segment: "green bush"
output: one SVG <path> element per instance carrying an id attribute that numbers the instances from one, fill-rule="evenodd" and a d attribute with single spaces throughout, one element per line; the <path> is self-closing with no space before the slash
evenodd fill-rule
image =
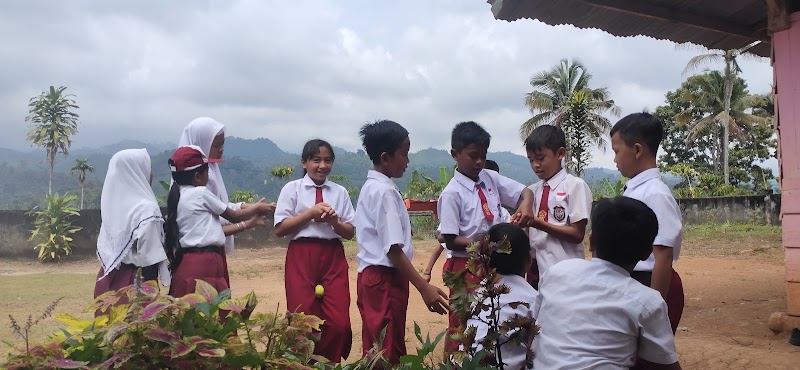
<path id="1" fill-rule="evenodd" d="M 30 210 L 27 214 L 35 217 L 34 222 L 34 228 L 28 240 L 40 242 L 33 248 L 39 251 L 38 258 L 41 262 L 57 260 L 71 253 L 73 238 L 70 236 L 83 228 L 72 226 L 72 217 L 80 215 L 75 203 L 77 198 L 74 194 L 61 196 L 57 193 L 46 196 L 43 208 Z"/>

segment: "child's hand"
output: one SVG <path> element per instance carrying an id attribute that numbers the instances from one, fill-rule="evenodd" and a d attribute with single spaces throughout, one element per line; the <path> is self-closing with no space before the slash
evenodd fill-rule
<path id="1" fill-rule="evenodd" d="M 326 222 L 332 225 L 334 225 L 339 222 L 339 217 L 335 210 L 331 207 L 321 216 L 321 219 Z"/>
<path id="2" fill-rule="evenodd" d="M 312 217 L 313 221 L 320 222 L 324 221 L 323 216 L 327 214 L 331 208 L 327 203 L 322 202 L 314 205 L 310 210 Z"/>
<path id="3" fill-rule="evenodd" d="M 259 208 L 258 213 L 262 215 L 271 214 L 269 213 L 274 213 L 276 207 L 276 203 L 264 203 L 262 198 L 260 201 L 253 205 Z"/>
<path id="4" fill-rule="evenodd" d="M 436 313 L 442 315 L 447 313 L 449 307 L 447 295 L 443 291 L 437 287 L 430 284 L 426 284 L 420 291 L 424 302 L 429 310 Z"/>
<path id="5" fill-rule="evenodd" d="M 421 275 L 426 282 L 430 283 L 431 279 L 431 273 L 423 272 Z"/>
<path id="6" fill-rule="evenodd" d="M 264 216 L 257 215 L 245 221 L 245 225 L 247 229 L 250 229 L 259 226 L 266 226 L 267 224 L 267 218 L 268 217 Z"/>
<path id="7" fill-rule="evenodd" d="M 529 225 L 535 219 L 535 215 L 530 207 L 520 207 L 512 218 L 512 220 L 516 219 L 517 224 L 521 226 L 525 225 Z"/>

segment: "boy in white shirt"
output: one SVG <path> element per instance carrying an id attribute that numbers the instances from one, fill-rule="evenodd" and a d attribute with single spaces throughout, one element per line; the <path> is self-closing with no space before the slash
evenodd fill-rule
<path id="1" fill-rule="evenodd" d="M 590 237 L 590 247 L 594 256 L 593 260 L 569 259 L 555 264 L 542 275 L 538 298 L 533 313 L 541 330 L 535 346 L 534 368 L 551 370 L 568 369 L 626 369 L 636 365 L 637 357 L 647 361 L 648 369 L 680 369 L 667 314 L 666 304 L 659 294 L 630 278 L 630 274 L 637 262 L 646 259 L 653 249 L 653 242 L 659 230 L 656 214 L 641 201 L 625 197 L 600 200 L 592 213 L 592 233 Z"/>
<path id="2" fill-rule="evenodd" d="M 656 213 L 660 230 L 654 241 L 653 252 L 647 259 L 637 264 L 632 275 L 636 280 L 658 291 L 667 303 L 672 330 L 674 334 L 681 318 L 684 305 L 684 294 L 681 279 L 672 266 L 678 260 L 682 241 L 682 223 L 680 210 L 669 187 L 661 181 L 660 174 L 656 164 L 656 154 L 664 135 L 663 125 L 656 117 L 648 113 L 634 113 L 623 118 L 611 129 L 612 147 L 615 154 L 615 162 L 622 176 L 629 178 L 623 195 L 642 201 Z"/>
<path id="3" fill-rule="evenodd" d="M 525 141 L 527 155 L 533 171 L 542 180 L 528 187 L 534 192 L 534 208 L 536 215 L 531 222 L 525 225 L 530 227 L 529 234 L 533 257 L 536 261 L 528 275 L 528 280 L 534 287 L 538 286 L 539 273 L 544 273 L 549 267 L 563 260 L 571 258 L 584 259 L 584 249 L 583 242 L 592 204 L 592 194 L 590 188 L 583 179 L 567 173 L 562 166 L 562 160 L 566 154 L 566 140 L 564 132 L 558 127 L 550 125 L 536 127 Z"/>
<path id="4" fill-rule="evenodd" d="M 503 221 L 503 206 L 518 208 L 522 221 L 526 222 L 533 217 L 532 209 L 533 193 L 523 185 L 494 171 L 484 170 L 487 152 L 490 144 L 491 136 L 485 129 L 475 122 L 470 121 L 457 124 L 452 131 L 451 140 L 451 154 L 458 165 L 454 176 L 443 190 L 437 204 L 440 223 L 439 230 L 447 249 L 447 260 L 444 265 L 444 272 L 456 273 L 465 269 L 469 256 L 465 249 L 478 238 L 487 233 L 490 227 Z M 454 351 L 458 349 L 458 344 L 450 340 L 450 335 L 456 334 L 457 328 L 462 327 L 467 318 L 460 318 L 452 311 L 449 316 L 449 334 L 445 340 L 445 351 Z M 466 278 L 472 280 L 476 284 L 479 280 L 468 274 Z M 451 300 L 455 289 L 451 286 L 450 293 Z"/>
<path id="5" fill-rule="evenodd" d="M 507 223 L 501 223 L 491 227 L 488 232 L 489 242 L 500 242 L 506 239 L 510 244 L 512 250 L 509 254 L 494 252 L 491 257 L 490 265 L 501 277 L 496 286 L 506 285 L 509 289 L 509 293 L 499 295 L 499 310 L 497 322 L 501 324 L 511 319 L 519 319 L 526 318 L 534 320 L 533 309 L 537 300 L 538 292 L 525 281 L 525 276 L 533 261 L 529 258 L 530 248 L 528 237 L 521 228 Z M 513 331 L 498 339 L 502 344 L 501 349 L 503 368 L 508 369 L 529 369 L 533 358 L 529 354 L 533 339 L 533 333 Z M 475 345 L 477 351 L 483 348 L 480 344 L 488 334 L 490 311 L 481 311 L 479 317 L 472 317 L 467 322 L 467 327 L 476 327 Z M 497 353 L 491 353 L 495 361 L 499 361 Z M 512 336 L 517 339 L 509 341 Z"/>
<path id="6" fill-rule="evenodd" d="M 360 134 L 364 147 L 374 165 L 361 189 L 355 215 L 356 238 L 358 243 L 359 251 L 356 257 L 358 263 L 357 294 L 357 303 L 362 319 L 362 347 L 364 356 L 381 338 L 381 331 L 386 329 L 382 344 L 383 356 L 392 364 L 398 363 L 400 357 L 406 354 L 405 341 L 405 325 L 409 294 L 408 285 L 410 281 L 417 289 L 429 310 L 441 314 L 447 313 L 447 297 L 443 291 L 425 281 L 411 263 L 413 252 L 411 241 L 411 228 L 409 216 L 400 193 L 390 178 L 401 178 L 409 162 L 408 157 L 410 146 L 408 131 L 396 122 L 383 120 L 361 127 Z"/>

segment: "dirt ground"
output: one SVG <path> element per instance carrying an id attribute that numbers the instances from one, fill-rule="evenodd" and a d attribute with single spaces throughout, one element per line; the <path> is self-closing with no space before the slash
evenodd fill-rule
<path id="1" fill-rule="evenodd" d="M 788 333 L 774 335 L 766 326 L 771 313 L 785 310 L 784 272 L 779 234 L 755 236 L 749 239 L 740 237 L 722 238 L 717 235 L 698 234 L 684 243 L 684 254 L 675 269 L 682 275 L 686 298 L 686 306 L 675 341 L 683 369 L 800 369 L 800 347 L 788 345 Z M 67 296 L 55 312 L 76 311 L 90 302 L 97 265 L 95 260 L 80 261 L 44 266 L 33 262 L 0 260 L 0 309 L 24 320 L 30 312 L 36 314 L 57 296 Z M 285 308 L 284 285 L 284 247 L 258 250 L 238 250 L 229 259 L 234 296 L 240 296 L 252 290 L 258 295 L 260 311 L 272 311 Z M 413 334 L 414 321 L 434 336 L 446 328 L 446 317 L 428 312 L 419 295 L 412 287 L 408 318 L 407 346 L 411 352 L 417 344 Z M 355 247 L 349 242 L 347 248 L 351 269 L 351 317 L 354 334 L 354 341 L 350 359 L 359 358 L 361 345 L 361 319 L 355 303 Z M 422 269 L 435 245 L 433 241 L 416 241 L 414 265 Z M 39 339 L 53 330 L 58 323 L 48 318 L 32 335 Z M 0 340 L 14 341 L 8 330 L 0 330 Z M 433 283 L 443 286 L 440 275 L 434 274 Z M 441 271 L 442 257 L 433 271 Z M 4 319 L 3 327 L 7 328 L 8 319 Z"/>

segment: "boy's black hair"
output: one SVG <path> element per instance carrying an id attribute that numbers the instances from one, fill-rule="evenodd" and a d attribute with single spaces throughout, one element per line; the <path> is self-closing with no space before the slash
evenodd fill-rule
<path id="1" fill-rule="evenodd" d="M 620 266 L 630 266 L 648 257 L 652 252 L 654 240 L 658 232 L 658 223 L 655 213 L 641 201 L 632 198 L 621 196 L 613 198 L 600 200 L 594 208 L 591 215 L 592 231 L 590 239 L 597 257 L 608 261 Z"/>
<path id="2" fill-rule="evenodd" d="M 499 173 L 500 172 L 499 167 L 499 166 L 495 161 L 486 159 L 484 167 L 486 169 L 492 170 Z"/>
<path id="3" fill-rule="evenodd" d="M 364 125 L 359 132 L 364 147 L 369 157 L 375 165 L 380 164 L 381 153 L 394 154 L 409 135 L 408 131 L 402 126 L 394 121 L 386 120 L 378 120 L 378 121 Z"/>
<path id="4" fill-rule="evenodd" d="M 487 148 L 490 146 L 491 136 L 484 128 L 474 121 L 467 121 L 459 123 L 453 128 L 451 136 L 451 147 L 457 151 L 460 151 L 469 145 L 474 144 Z"/>
<path id="5" fill-rule="evenodd" d="M 324 147 L 328 149 L 331 154 L 331 159 L 335 161 L 335 155 L 334 151 L 332 147 L 327 141 L 319 139 L 312 139 L 305 144 L 301 154 L 301 161 L 305 162 L 312 159 L 316 155 L 320 153 L 320 148 Z M 303 168 L 303 176 L 307 175 L 307 170 Z"/>
<path id="6" fill-rule="evenodd" d="M 634 113 L 627 116 L 618 121 L 612 128 L 610 132 L 610 136 L 619 133 L 621 139 L 629 146 L 633 146 L 637 143 L 644 144 L 655 157 L 664 135 L 664 128 L 662 122 L 655 116 L 646 112 L 640 113 Z"/>
<path id="7" fill-rule="evenodd" d="M 489 242 L 500 242 L 506 238 L 511 245 L 511 253 L 509 254 L 495 252 L 491 255 L 490 266 L 495 269 L 499 274 L 506 275 L 520 275 L 525 273 L 525 260 L 530 258 L 530 245 L 529 238 L 522 229 L 517 226 L 507 223 L 501 223 L 491 227 L 488 232 Z"/>
<path id="8" fill-rule="evenodd" d="M 561 128 L 553 125 L 542 125 L 534 129 L 526 139 L 525 142 L 526 151 L 535 152 L 539 151 L 545 148 L 551 150 L 554 154 L 561 148 L 566 148 L 566 139 L 565 134 Z"/>

